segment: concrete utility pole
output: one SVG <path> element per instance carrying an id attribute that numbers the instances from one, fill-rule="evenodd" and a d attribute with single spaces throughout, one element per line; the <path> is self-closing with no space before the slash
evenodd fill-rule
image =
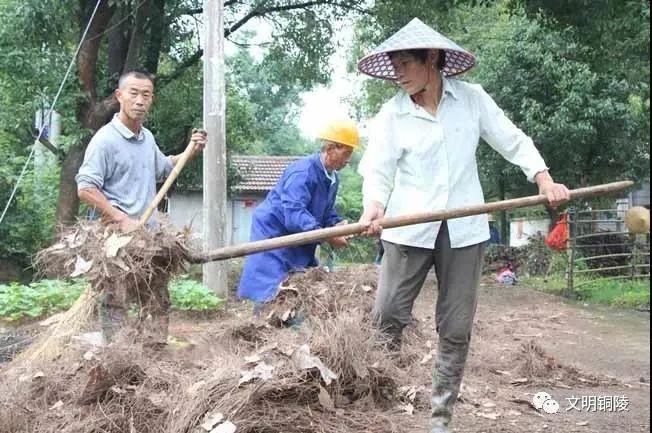
<path id="1" fill-rule="evenodd" d="M 226 172 L 225 103 L 226 105 L 224 77 L 224 41 L 223 0 L 204 0 L 205 33 L 204 40 L 204 58 L 203 115 L 203 124 L 209 136 L 203 159 L 203 244 L 205 251 L 225 246 L 227 221 L 226 217 L 227 203 Z M 214 291 L 219 297 L 227 298 L 227 271 L 225 262 L 211 262 L 203 265 L 203 284 Z"/>

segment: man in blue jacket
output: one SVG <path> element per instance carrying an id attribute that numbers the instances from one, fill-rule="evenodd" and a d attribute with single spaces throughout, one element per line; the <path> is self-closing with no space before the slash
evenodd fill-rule
<path id="1" fill-rule="evenodd" d="M 354 122 L 346 120 L 329 122 L 317 137 L 323 142 L 321 151 L 303 158 L 291 164 L 265 199 L 254 211 L 251 232 L 251 241 L 255 241 L 323 228 L 346 223 L 336 212 L 334 207 L 339 184 L 338 170 L 342 169 L 349 161 L 353 151 L 359 144 L 358 130 Z M 317 243 L 297 247 L 283 248 L 247 256 L 238 289 L 238 297 L 250 299 L 258 303 L 270 302 L 276 295 L 279 284 L 285 280 L 290 272 L 318 265 L 315 255 Z M 328 241 L 334 248 L 341 248 L 347 245 L 346 237 L 335 237 Z"/>

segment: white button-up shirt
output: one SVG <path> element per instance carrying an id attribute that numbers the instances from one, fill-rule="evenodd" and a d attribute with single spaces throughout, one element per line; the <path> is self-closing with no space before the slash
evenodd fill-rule
<path id="1" fill-rule="evenodd" d="M 512 123 L 481 86 L 443 77 L 442 97 L 435 117 L 413 102 L 409 95 L 402 91 L 384 105 L 371 124 L 368 146 L 359 167 L 359 172 L 363 177 L 363 199 L 365 204 L 373 200 L 385 205 L 385 216 L 396 216 L 462 207 L 485 203 L 476 163 L 476 151 L 480 137 L 510 162 L 520 167 L 532 183 L 537 173 L 546 169 L 546 165 L 530 138 Z M 483 242 L 489 239 L 488 216 L 484 214 L 448 220 L 451 247 L 458 248 Z M 382 239 L 397 244 L 434 249 L 441 222 L 435 222 L 383 230 Z"/>

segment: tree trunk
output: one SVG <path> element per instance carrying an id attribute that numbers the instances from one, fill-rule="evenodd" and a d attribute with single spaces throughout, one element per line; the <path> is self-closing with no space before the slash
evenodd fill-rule
<path id="1" fill-rule="evenodd" d="M 111 24 L 113 27 L 108 33 L 108 59 L 107 63 L 109 76 L 107 92 L 113 91 L 117 86 L 118 78 L 122 73 L 128 48 L 127 28 L 126 21 L 119 24 L 116 24 L 124 19 L 126 13 L 123 9 L 119 9 L 114 15 Z"/>
<path id="2" fill-rule="evenodd" d="M 82 45 L 77 60 L 77 66 L 78 76 L 84 91 L 90 99 L 91 103 L 95 101 L 97 97 L 96 79 L 97 77 L 97 62 L 102 39 L 100 35 L 106 28 L 114 12 L 113 8 L 108 6 L 108 2 L 102 2 L 98 9 L 87 35 L 86 40 Z M 90 10 L 89 13 L 81 15 L 80 29 L 85 29 L 90 17 Z M 89 4 L 95 5 L 95 1 L 90 1 Z"/>
<path id="3" fill-rule="evenodd" d="M 129 45 L 126 58 L 123 72 L 127 72 L 140 67 L 140 51 L 144 41 L 145 23 L 146 25 L 149 6 L 149 1 L 145 0 L 145 1 L 136 12 L 134 24 L 131 30 Z"/>
<path id="4" fill-rule="evenodd" d="M 152 74 L 156 74 L 158 69 L 159 59 L 163 41 L 164 34 L 168 31 L 165 26 L 165 0 L 150 0 L 151 4 L 150 19 L 149 23 L 150 27 L 149 32 L 149 41 L 145 55 L 144 64 L 145 69 Z"/>
<path id="5" fill-rule="evenodd" d="M 106 29 L 114 10 L 106 1 L 101 3 L 87 35 L 86 40 L 82 45 L 77 60 L 78 79 L 87 98 L 78 104 L 77 119 L 81 125 L 94 131 L 100 127 L 99 122 L 106 118 L 106 107 L 112 106 L 105 101 L 97 103 L 97 90 L 96 86 L 97 62 L 102 38 L 100 34 Z M 74 179 L 82 162 L 89 139 L 88 136 L 76 144 L 72 145 L 64 158 L 60 173 L 60 187 L 56 215 L 56 227 L 61 228 L 74 224 L 79 210 L 79 202 L 77 194 L 77 186 Z M 80 11 L 78 15 L 80 22 L 80 29 L 85 29 L 96 1 L 92 0 L 80 1 Z"/>
<path id="6" fill-rule="evenodd" d="M 72 224 L 75 222 L 79 209 L 79 201 L 77 193 L 77 185 L 75 181 L 75 177 L 84 157 L 85 150 L 88 143 L 88 139 L 86 139 L 78 144 L 72 145 L 66 155 L 62 163 L 60 174 L 60 183 L 56 214 L 57 228 L 63 228 Z"/>

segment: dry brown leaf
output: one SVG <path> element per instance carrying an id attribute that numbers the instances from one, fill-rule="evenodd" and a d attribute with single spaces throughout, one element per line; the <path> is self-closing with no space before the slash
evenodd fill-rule
<path id="1" fill-rule="evenodd" d="M 250 355 L 252 356 L 248 356 L 244 357 L 245 363 L 250 364 L 254 364 L 259 362 L 263 359 L 258 355 Z"/>
<path id="2" fill-rule="evenodd" d="M 506 413 L 506 415 L 513 417 L 520 416 L 522 415 L 522 413 L 518 411 L 514 410 L 508 410 Z"/>
<path id="3" fill-rule="evenodd" d="M 206 381 L 205 380 L 201 380 L 191 385 L 187 390 L 187 392 L 192 395 L 197 393 L 206 383 Z"/>
<path id="4" fill-rule="evenodd" d="M 510 380 L 510 384 L 518 385 L 525 384 L 529 382 L 529 379 L 527 378 L 518 378 L 511 381 Z"/>
<path id="5" fill-rule="evenodd" d="M 365 379 L 369 374 L 368 368 L 356 358 L 352 360 L 352 364 L 355 372 L 358 378 L 363 379 Z"/>
<path id="6" fill-rule="evenodd" d="M 128 265 L 121 259 L 118 257 L 117 257 L 111 262 L 121 269 L 126 272 L 128 272 L 130 269 Z"/>
<path id="7" fill-rule="evenodd" d="M 331 382 L 339 376 L 325 366 L 319 358 L 310 355 L 309 345 L 305 344 L 295 350 L 293 357 L 294 362 L 297 368 L 304 370 L 315 368 L 319 370 L 322 379 L 326 385 L 330 385 Z"/>
<path id="8" fill-rule="evenodd" d="M 73 278 L 80 276 L 86 273 L 91 269 L 93 264 L 93 260 L 86 261 L 82 257 L 78 255 L 75 262 L 75 266 L 73 271 L 71 272 L 70 277 Z"/>
<path id="9" fill-rule="evenodd" d="M 133 236 L 119 236 L 114 232 L 105 242 L 104 246 L 104 250 L 107 257 L 116 257 L 120 249 L 128 244 L 133 238 Z"/>
<path id="10" fill-rule="evenodd" d="M 435 354 L 435 351 L 433 350 L 431 351 L 425 355 L 424 356 L 420 362 L 422 365 L 426 364 L 432 360 Z"/>

